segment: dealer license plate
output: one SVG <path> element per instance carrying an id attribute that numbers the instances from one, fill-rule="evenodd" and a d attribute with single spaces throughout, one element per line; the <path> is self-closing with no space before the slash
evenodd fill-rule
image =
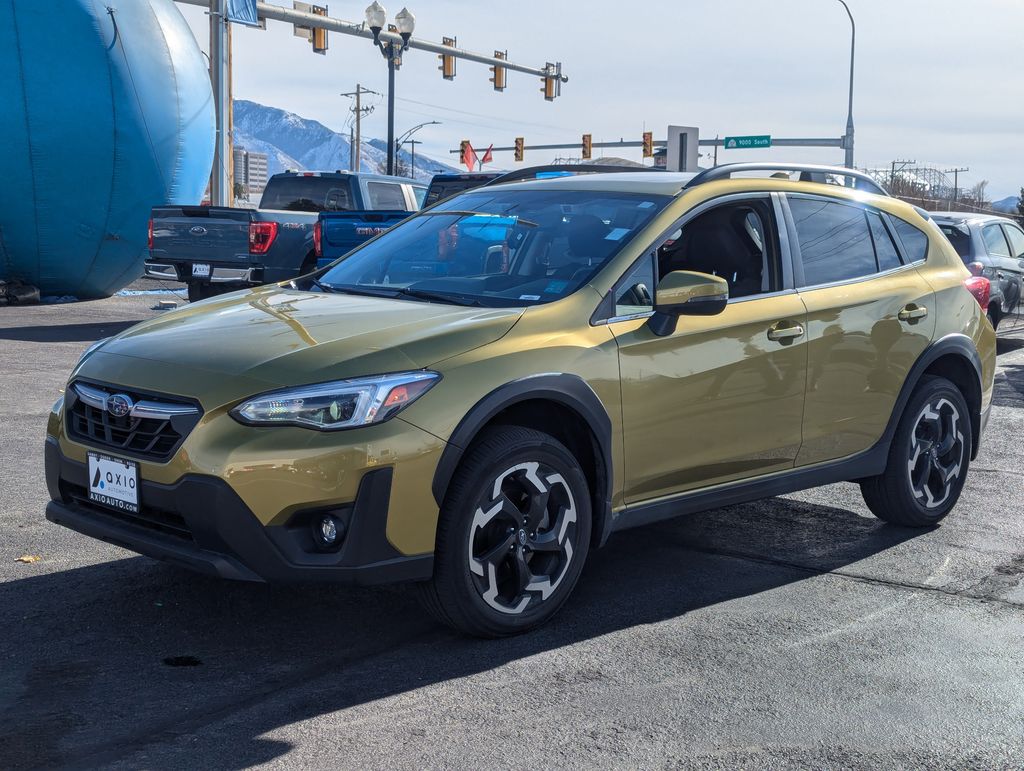
<path id="1" fill-rule="evenodd" d="M 138 467 L 135 462 L 89 451 L 88 456 L 89 488 L 89 499 L 109 508 L 132 513 L 139 513 L 138 482 Z"/>
<path id="2" fill-rule="evenodd" d="M 192 276 L 196 278 L 209 278 L 211 274 L 211 266 L 208 264 L 202 264 L 196 263 L 192 265 Z"/>

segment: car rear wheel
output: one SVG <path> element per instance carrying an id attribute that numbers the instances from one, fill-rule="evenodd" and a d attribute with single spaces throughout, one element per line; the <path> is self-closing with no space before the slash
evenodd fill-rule
<path id="1" fill-rule="evenodd" d="M 527 428 L 503 426 L 487 430 L 468 452 L 452 482 L 441 511 L 435 555 L 435 572 L 432 582 L 421 586 L 424 604 L 440 621 L 468 634 L 485 637 L 498 637 L 524 632 L 545 623 L 565 601 L 575 585 L 588 552 L 591 529 L 591 512 L 588 484 L 577 460 L 562 444 L 547 434 Z"/>
<path id="2" fill-rule="evenodd" d="M 890 450 L 887 466 L 883 474 L 861 481 L 861 490 L 866 503 L 875 516 L 891 523 L 911 527 L 924 527 L 936 525 L 951 511 L 960 496 L 969 468 L 972 446 L 972 435 L 969 411 L 963 395 L 953 383 L 943 377 L 925 376 L 912 395 L 900 420 Z"/>

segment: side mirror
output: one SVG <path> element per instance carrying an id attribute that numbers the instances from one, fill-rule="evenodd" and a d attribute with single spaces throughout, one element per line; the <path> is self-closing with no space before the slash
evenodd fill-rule
<path id="1" fill-rule="evenodd" d="M 674 271 L 667 274 L 659 283 L 656 289 L 654 303 L 655 314 L 650 318 L 649 326 L 656 335 L 661 336 L 671 334 L 675 331 L 678 315 L 717 315 L 726 309 L 729 295 L 728 283 L 725 279 L 708 274 L 688 271 Z"/>

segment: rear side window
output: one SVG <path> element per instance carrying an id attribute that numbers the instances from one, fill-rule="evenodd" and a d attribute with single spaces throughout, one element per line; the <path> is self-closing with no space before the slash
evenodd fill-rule
<path id="1" fill-rule="evenodd" d="M 873 243 L 864 211 L 854 206 L 817 200 L 790 198 L 789 202 L 796 228 L 804 275 L 804 285 L 813 286 L 858 278 L 874 274 L 877 270 Z"/>
<path id="2" fill-rule="evenodd" d="M 405 211 L 407 208 L 405 198 L 401 186 L 395 183 L 375 182 L 371 181 L 366 183 L 371 210 L 398 210 Z"/>
<path id="3" fill-rule="evenodd" d="M 1012 255 L 1016 258 L 1024 258 L 1024 232 L 1015 226 L 1011 225 L 1005 225 L 1005 231 L 1010 243 Z"/>
<path id="4" fill-rule="evenodd" d="M 984 226 L 982 235 L 987 254 L 994 257 L 1001 257 L 1010 258 L 1009 248 L 1001 228 L 998 224 Z"/>
<path id="5" fill-rule="evenodd" d="M 908 262 L 922 261 L 926 259 L 928 250 L 928 236 L 916 227 L 893 216 L 891 220 L 904 249 Z"/>
<path id="6" fill-rule="evenodd" d="M 878 213 L 868 211 L 867 215 L 876 253 L 879 271 L 887 271 L 898 267 L 902 264 L 897 250 L 882 218 Z"/>

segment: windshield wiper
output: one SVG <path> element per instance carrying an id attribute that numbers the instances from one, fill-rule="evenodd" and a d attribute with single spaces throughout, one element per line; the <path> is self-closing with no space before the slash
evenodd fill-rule
<path id="1" fill-rule="evenodd" d="M 397 290 L 397 294 L 407 296 L 428 300 L 434 300 L 451 304 L 463 306 L 481 306 L 480 301 L 463 296 L 455 295 L 449 293 L 405 287 Z"/>

